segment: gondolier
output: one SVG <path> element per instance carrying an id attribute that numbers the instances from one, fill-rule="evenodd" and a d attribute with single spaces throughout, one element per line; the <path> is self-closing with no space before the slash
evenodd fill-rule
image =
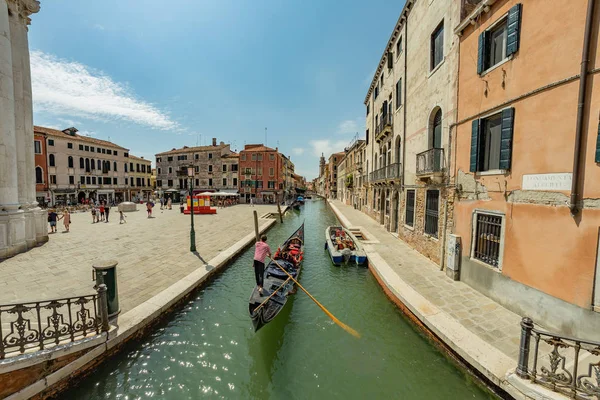
<path id="1" fill-rule="evenodd" d="M 253 267 L 254 265 L 256 283 L 258 291 L 262 297 L 263 293 L 263 284 L 265 265 L 265 258 L 267 255 L 271 258 L 271 252 L 270 248 L 266 242 L 267 240 L 267 235 L 262 235 L 260 241 L 256 242 L 254 260 Z"/>

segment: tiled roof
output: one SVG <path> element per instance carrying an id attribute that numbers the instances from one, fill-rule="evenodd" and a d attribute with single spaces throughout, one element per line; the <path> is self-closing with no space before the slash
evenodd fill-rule
<path id="1" fill-rule="evenodd" d="M 183 153 L 198 152 L 214 150 L 220 150 L 228 146 L 228 144 L 222 144 L 224 145 L 208 146 L 201 146 L 189 147 L 185 146 L 179 149 L 173 149 L 169 151 L 158 153 L 154 156 L 161 156 L 175 154 Z"/>
<path id="2" fill-rule="evenodd" d="M 229 153 L 231 154 L 227 154 L 220 156 L 223 158 L 239 158 L 239 154 L 234 152 Z"/>
<path id="3" fill-rule="evenodd" d="M 139 161 L 151 163 L 152 161 L 148 159 L 146 159 L 142 157 L 138 157 L 131 154 L 129 156 L 130 159 L 139 160 Z"/>
<path id="4" fill-rule="evenodd" d="M 262 145 L 247 145 L 243 152 L 260 152 L 271 151 L 275 152 L 276 150 L 272 148 Z M 247 147 L 250 146 L 252 147 Z"/>
<path id="5" fill-rule="evenodd" d="M 79 140 L 97 145 L 108 146 L 122 150 L 129 151 L 129 149 L 123 147 L 115 144 L 111 142 L 86 136 L 82 136 L 77 134 L 71 135 L 55 129 L 38 126 L 34 126 L 34 132 L 42 133 L 50 136 L 59 137 L 63 139 L 70 139 Z"/>

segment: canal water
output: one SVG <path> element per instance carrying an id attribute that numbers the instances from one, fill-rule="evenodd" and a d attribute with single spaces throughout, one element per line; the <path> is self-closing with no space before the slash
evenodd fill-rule
<path id="1" fill-rule="evenodd" d="M 274 249 L 305 221 L 305 260 L 300 283 L 339 319 L 360 332 L 361 338 L 357 339 L 336 326 L 300 289 L 274 321 L 255 333 L 248 315 L 248 299 L 254 284 L 252 264 L 253 249 L 247 250 L 182 308 L 141 342 L 131 344 L 116 357 L 104 363 L 76 387 L 60 397 L 70 399 L 194 399 L 203 397 L 233 399 L 485 399 L 495 398 L 467 374 L 460 370 L 423 336 L 387 298 L 368 269 L 356 266 L 334 267 L 324 249 L 324 231 L 326 226 L 336 224 L 337 220 L 322 200 L 308 200 L 301 213 L 290 211 L 284 218 L 284 224 L 277 224 L 268 233 L 268 242 Z"/>

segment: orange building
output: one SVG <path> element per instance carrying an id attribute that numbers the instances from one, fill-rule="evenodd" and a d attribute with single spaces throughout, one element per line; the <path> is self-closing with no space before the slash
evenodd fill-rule
<path id="1" fill-rule="evenodd" d="M 600 272 L 598 264 L 600 236 L 600 77 L 600 57 L 598 33 L 600 17 L 600 2 L 593 0 L 530 0 L 526 1 L 506 0 L 489 1 L 463 0 L 462 21 L 455 31 L 460 41 L 458 109 L 452 164 L 457 193 L 454 209 L 454 232 L 462 241 L 460 279 L 521 315 L 527 315 L 548 328 L 592 339 L 597 338 L 600 330 Z M 595 4 L 595 10 L 590 14 L 588 4 Z"/>
<path id="2" fill-rule="evenodd" d="M 50 201 L 50 195 L 48 185 L 47 149 L 46 136 L 43 132 L 34 131 L 34 151 L 36 190 L 36 199 L 39 205 L 44 206 Z"/>

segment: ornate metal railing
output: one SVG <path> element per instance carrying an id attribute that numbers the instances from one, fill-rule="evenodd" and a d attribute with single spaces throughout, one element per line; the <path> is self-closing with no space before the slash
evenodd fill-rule
<path id="1" fill-rule="evenodd" d="M 433 148 L 417 154 L 416 161 L 416 171 L 417 175 L 430 174 L 443 171 L 445 167 L 444 158 L 444 148 Z"/>
<path id="2" fill-rule="evenodd" d="M 23 353 L 28 350 L 42 350 L 48 346 L 57 345 L 64 341 L 73 342 L 90 334 L 98 334 L 109 330 L 108 313 L 106 297 L 106 285 L 100 285 L 96 294 L 52 300 L 3 305 L 0 305 L 0 359 L 4 359 L 8 354 L 16 352 Z"/>
<path id="3" fill-rule="evenodd" d="M 370 174 L 370 181 L 373 182 L 382 181 L 387 179 L 391 179 L 400 178 L 402 169 L 401 167 L 401 163 L 393 163 L 381 168 L 374 171 Z"/>
<path id="4" fill-rule="evenodd" d="M 534 383 L 539 384 L 575 399 L 600 399 L 600 342 L 579 339 L 553 333 L 546 332 L 535 328 L 533 322 L 530 318 L 524 317 L 521 322 L 522 326 L 519 358 L 517 370 L 517 374 L 522 378 L 529 379 Z M 530 355 L 531 339 L 534 343 L 533 354 Z M 544 350 L 544 356 L 539 355 L 542 346 Z M 529 369 L 529 362 L 533 364 Z"/>
<path id="5" fill-rule="evenodd" d="M 392 126 L 393 122 L 392 113 L 388 113 L 386 114 L 381 116 L 381 117 L 376 127 L 376 135 L 378 135 L 388 126 Z"/>

